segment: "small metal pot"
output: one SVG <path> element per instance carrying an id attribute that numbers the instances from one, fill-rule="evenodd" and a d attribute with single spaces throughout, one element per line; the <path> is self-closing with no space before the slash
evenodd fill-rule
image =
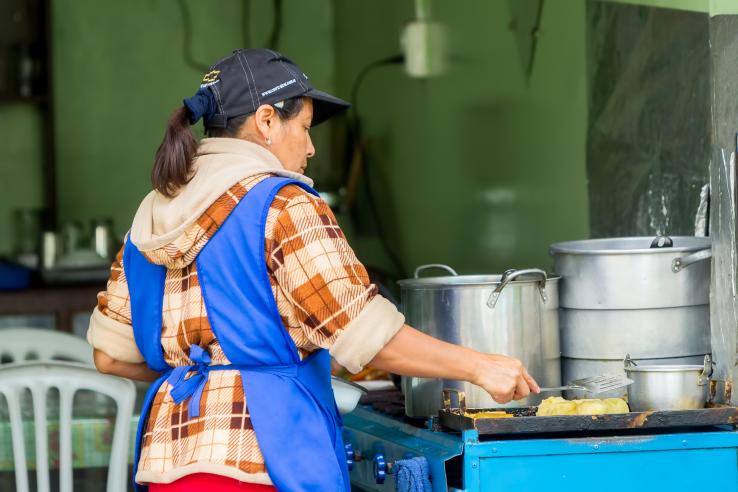
<path id="1" fill-rule="evenodd" d="M 708 400 L 710 375 L 712 375 L 712 361 L 709 355 L 704 356 L 704 365 L 636 365 L 628 355 L 623 363 L 626 376 L 634 381 L 628 388 L 628 401 L 631 411 L 638 412 L 648 411 L 685 410 L 703 408 Z"/>

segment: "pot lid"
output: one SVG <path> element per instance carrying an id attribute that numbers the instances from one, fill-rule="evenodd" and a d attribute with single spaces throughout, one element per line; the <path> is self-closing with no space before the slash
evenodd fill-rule
<path id="1" fill-rule="evenodd" d="M 697 371 L 701 372 L 705 369 L 704 365 L 639 365 L 637 366 L 629 366 L 624 369 L 628 372 L 674 372 Z"/>
<path id="2" fill-rule="evenodd" d="M 475 286 L 486 287 L 499 285 L 504 275 L 496 274 L 491 275 L 460 275 L 454 276 L 450 275 L 444 276 L 403 279 L 397 282 L 401 287 L 422 288 L 455 287 L 466 286 Z M 514 285 L 531 283 L 538 284 L 542 281 L 540 276 L 529 274 L 524 274 L 509 282 Z M 560 276 L 553 274 L 548 274 L 546 283 L 553 282 L 558 282 Z"/>
<path id="3" fill-rule="evenodd" d="M 561 242 L 551 245 L 550 250 L 551 255 L 564 254 L 596 255 L 611 254 L 615 255 L 636 254 L 664 254 L 692 252 L 711 248 L 711 241 L 709 237 L 682 236 L 672 236 L 664 239 L 670 239 L 673 245 L 653 248 L 650 245 L 660 238 L 654 237 L 639 237 L 607 238 Z"/>

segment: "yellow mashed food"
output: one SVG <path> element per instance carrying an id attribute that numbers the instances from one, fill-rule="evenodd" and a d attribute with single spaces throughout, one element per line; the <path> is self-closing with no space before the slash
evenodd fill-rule
<path id="1" fill-rule="evenodd" d="M 621 398 L 596 399 L 568 400 L 561 397 L 551 397 L 544 400 L 539 404 L 537 416 L 553 416 L 576 415 L 594 415 L 613 414 L 628 413 L 629 409 L 627 403 Z"/>

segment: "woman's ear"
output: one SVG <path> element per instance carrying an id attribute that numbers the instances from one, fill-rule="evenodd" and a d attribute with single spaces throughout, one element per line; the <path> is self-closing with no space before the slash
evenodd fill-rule
<path id="1" fill-rule="evenodd" d="M 254 123 L 261 137 L 266 140 L 271 135 L 274 130 L 275 124 L 278 116 L 274 108 L 270 105 L 264 104 L 259 107 L 254 115 Z"/>

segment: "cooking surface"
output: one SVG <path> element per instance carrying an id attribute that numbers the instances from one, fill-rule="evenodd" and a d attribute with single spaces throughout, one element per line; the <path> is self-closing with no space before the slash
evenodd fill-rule
<path id="1" fill-rule="evenodd" d="M 375 410 L 388 416 L 400 418 L 405 418 L 405 407 L 404 398 L 401 392 L 395 388 L 383 390 L 370 390 L 359 400 L 359 405 L 371 406 Z"/>
<path id="2" fill-rule="evenodd" d="M 508 409 L 504 411 L 514 414 L 514 418 L 474 418 L 473 413 L 495 411 L 499 409 L 467 409 L 464 414 L 458 409 L 444 409 L 439 412 L 439 422 L 442 427 L 456 431 L 476 429 L 480 435 L 495 435 L 529 433 L 586 432 L 643 429 L 660 429 L 686 427 L 697 427 L 723 425 L 734 425 L 738 423 L 738 407 L 718 407 L 693 410 L 650 412 L 632 412 L 625 414 L 558 416 L 535 416 L 537 406 L 519 409 Z"/>
<path id="3" fill-rule="evenodd" d="M 738 435 L 725 426 L 682 427 L 674 429 L 588 430 L 581 432 L 545 432 L 484 435 L 479 429 L 455 431 L 439 425 L 439 417 L 433 418 L 433 427 L 424 421 L 405 418 L 402 408 L 402 395 L 397 391 L 368 394 L 361 407 L 345 417 L 345 438 L 355 456 L 351 476 L 352 485 L 359 490 L 387 492 L 396 490 L 395 476 L 385 471 L 399 460 L 414 456 L 427 458 L 433 492 L 460 490 L 475 492 L 507 490 L 588 490 L 596 482 L 598 490 L 612 492 L 624 490 L 643 491 L 692 491 L 707 487 L 711 490 L 735 491 L 738 475 L 735 463 Z M 522 416 L 495 420 L 508 422 L 526 419 L 541 422 L 543 418 Z M 378 480 L 378 463 L 386 465 L 382 470 L 382 481 Z M 524 414 L 532 409 L 514 411 Z"/>
<path id="4" fill-rule="evenodd" d="M 433 429 L 453 432 L 476 430 L 481 436 L 488 435 L 569 433 L 596 433 L 600 431 L 609 431 L 649 429 L 653 430 L 704 427 L 738 424 L 738 407 L 717 406 L 713 408 L 693 410 L 650 412 L 632 412 L 625 414 L 570 416 L 536 416 L 537 407 L 531 407 L 512 409 L 467 409 L 465 414 L 457 408 L 440 410 Z M 398 389 L 371 391 L 362 397 L 359 404 L 369 406 L 376 411 L 418 427 L 427 427 L 427 422 L 423 419 L 413 419 L 404 415 L 404 397 Z M 473 418 L 473 414 L 483 412 L 501 412 L 512 414 L 514 418 Z"/>

